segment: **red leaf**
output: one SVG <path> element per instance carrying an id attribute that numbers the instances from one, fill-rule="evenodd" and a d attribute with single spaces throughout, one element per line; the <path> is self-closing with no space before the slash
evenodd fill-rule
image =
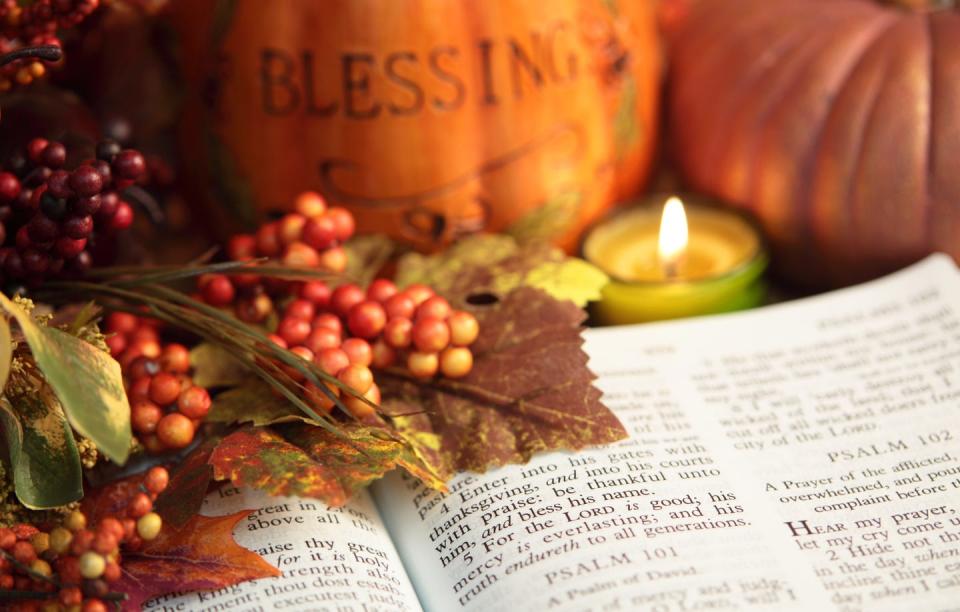
<path id="1" fill-rule="evenodd" d="M 136 475 L 122 480 L 115 481 L 106 485 L 87 492 L 81 503 L 81 508 L 87 518 L 88 524 L 95 525 L 102 517 L 119 515 L 123 513 L 129 501 L 136 493 L 140 492 L 143 479 L 143 475 Z"/>
<path id="2" fill-rule="evenodd" d="M 233 538 L 233 530 L 238 522 L 248 516 L 251 511 L 244 511 L 219 517 L 196 516 L 185 526 L 181 528 L 165 525 L 159 537 L 137 552 L 124 553 L 122 562 L 123 576 L 112 588 L 127 594 L 129 598 L 124 605 L 124 610 L 139 610 L 142 603 L 154 597 L 177 591 L 192 591 L 217 589 L 242 582 L 265 577 L 279 576 L 281 572 L 265 561 L 258 555 L 236 544 Z"/>
<path id="3" fill-rule="evenodd" d="M 123 551 L 121 566 L 124 571 L 121 580 L 111 585 L 113 590 L 125 593 L 130 597 L 124 604 L 124 610 L 138 610 L 144 601 L 171 592 L 216 589 L 248 580 L 280 575 L 279 571 L 256 554 L 237 544 L 233 538 L 233 528 L 251 512 L 243 511 L 235 514 L 213 518 L 195 515 L 182 527 L 165 522 L 159 536 L 138 551 Z M 88 519 L 88 524 L 94 525 L 104 516 L 121 514 L 130 498 L 141 489 L 143 475 L 136 475 L 89 492 L 82 502 L 82 508 Z"/>
<path id="4" fill-rule="evenodd" d="M 172 470 L 168 486 L 157 499 L 154 506 L 165 522 L 177 527 L 183 526 L 194 516 L 198 514 L 213 478 L 213 468 L 208 463 L 209 457 L 218 440 L 208 439 L 191 453 Z"/>

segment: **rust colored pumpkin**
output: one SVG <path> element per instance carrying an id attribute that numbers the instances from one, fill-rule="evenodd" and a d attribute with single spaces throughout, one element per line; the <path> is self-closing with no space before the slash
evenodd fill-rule
<path id="1" fill-rule="evenodd" d="M 960 258 L 960 15 L 951 2 L 908 0 L 882 3 L 874 0 L 699 0 L 670 38 L 671 66 L 669 109 L 673 153 L 687 181 L 694 187 L 752 211 L 763 224 L 774 247 L 777 265 L 790 279 L 815 287 L 846 284 L 883 274 L 939 249 Z"/>
<path id="2" fill-rule="evenodd" d="M 505 229 L 538 209 L 544 212 L 531 226 L 570 247 L 578 231 L 619 198 L 637 191 L 648 171 L 655 139 L 661 62 L 655 0 L 317 0 L 309 2 L 214 1 L 177 0 L 169 13 L 179 37 L 187 96 L 182 126 L 182 149 L 193 181 L 215 204 L 217 226 L 226 229 L 292 203 L 298 192 L 312 188 L 355 212 L 360 230 L 386 232 L 426 249 L 438 247 L 469 231 Z"/>

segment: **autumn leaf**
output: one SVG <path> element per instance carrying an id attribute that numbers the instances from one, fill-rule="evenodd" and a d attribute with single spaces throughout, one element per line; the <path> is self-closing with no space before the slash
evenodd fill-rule
<path id="1" fill-rule="evenodd" d="M 250 378 L 250 371 L 225 348 L 211 343 L 205 342 L 197 345 L 190 352 L 190 362 L 193 369 L 192 379 L 194 384 L 206 388 L 237 385 Z"/>
<path id="2" fill-rule="evenodd" d="M 260 427 L 245 427 L 227 436 L 212 453 L 209 460 L 214 469 L 214 477 L 219 480 L 229 480 L 235 485 L 260 489 L 272 495 L 312 497 L 322 500 L 331 506 L 342 506 L 360 489 L 397 467 L 403 468 L 432 487 L 443 488 L 443 482 L 422 463 L 403 441 L 391 435 L 384 429 L 345 422 L 342 427 L 342 437 L 322 428 L 305 424 L 290 424 L 274 428 Z"/>
<path id="3" fill-rule="evenodd" d="M 306 451 L 309 456 L 326 466 L 334 472 L 348 498 L 357 491 L 396 468 L 402 468 L 431 488 L 443 490 L 446 483 L 427 467 L 407 445 L 383 428 L 346 422 L 343 427 L 344 436 L 338 436 L 325 429 L 297 424 L 283 426 L 278 428 L 285 438 Z"/>
<path id="4" fill-rule="evenodd" d="M 220 438 L 209 438 L 175 466 L 171 470 L 168 486 L 156 499 L 154 507 L 166 523 L 179 527 L 184 525 L 199 512 L 213 480 L 213 468 L 209 463 L 210 454 L 219 442 Z"/>
<path id="5" fill-rule="evenodd" d="M 574 258 L 566 258 L 561 261 L 550 261 L 544 262 L 527 273 L 524 279 L 524 285 L 543 290 L 556 299 L 572 301 L 581 307 L 585 306 L 588 302 L 598 300 L 601 296 L 601 290 L 610 279 L 603 271 L 582 259 Z"/>
<path id="6" fill-rule="evenodd" d="M 366 234 L 356 236 L 346 243 L 344 247 L 347 253 L 347 268 L 344 272 L 344 276 L 361 285 L 367 285 L 380 270 L 394 252 L 395 246 L 394 242 L 386 236 L 377 234 Z"/>
<path id="7" fill-rule="evenodd" d="M 459 277 L 465 270 L 495 264 L 515 254 L 519 250 L 516 241 L 511 237 L 500 234 L 484 234 L 466 237 L 455 243 L 439 254 L 425 255 L 414 252 L 405 255 L 399 259 L 395 276 L 396 284 L 403 287 L 416 283 L 428 284 L 439 293 L 451 298 Z"/>
<path id="8" fill-rule="evenodd" d="M 96 524 L 103 518 L 113 515 L 118 515 L 123 513 L 130 500 L 136 493 L 140 492 L 143 479 L 143 475 L 135 475 L 111 482 L 103 486 L 88 491 L 81 501 L 81 509 L 86 516 L 89 524 Z"/>
<path id="9" fill-rule="evenodd" d="M 402 438 L 392 434 L 381 425 L 371 427 L 349 422 L 341 425 L 341 435 L 304 423 L 291 423 L 270 428 L 246 426 L 222 439 L 208 440 L 173 469 L 168 487 L 158 498 L 155 505 L 164 520 L 178 526 L 183 525 L 199 511 L 210 484 L 215 480 L 229 480 L 235 485 L 257 488 L 273 495 L 296 495 L 321 499 L 332 506 L 342 505 L 360 489 L 399 466 L 433 488 L 444 489 L 444 482 L 426 466 L 431 457 L 423 458 Z"/>
<path id="10" fill-rule="evenodd" d="M 111 585 L 111 589 L 128 594 L 128 599 L 123 606 L 123 610 L 139 610 L 142 603 L 152 598 L 169 593 L 215 589 L 262 577 L 277 576 L 281 573 L 256 554 L 237 544 L 232 536 L 236 524 L 250 514 L 250 510 L 237 513 L 220 517 L 206 517 L 194 514 L 184 525 L 174 525 L 166 520 L 158 538 L 148 542 L 138 551 L 123 551 L 122 578 Z M 87 516 L 89 524 L 96 524 L 104 517 L 122 513 L 132 496 L 140 490 L 143 475 L 136 475 L 90 491 L 82 502 L 82 509 Z M 168 490 L 175 484 L 171 481 Z"/>
<path id="11" fill-rule="evenodd" d="M 524 286 L 540 288 L 558 300 L 569 300 L 582 307 L 600 297 L 600 291 L 609 279 L 600 269 L 581 259 L 567 257 L 562 251 L 542 241 L 520 244 L 512 237 L 501 234 L 487 234 L 465 238 L 442 253 L 434 255 L 407 254 L 399 260 L 396 277 L 397 285 L 404 286 L 414 283 L 428 284 L 458 307 L 464 307 L 467 297 L 485 292 L 501 298 L 516 288 Z"/>
<path id="12" fill-rule="evenodd" d="M 592 384 L 595 377 L 587 366 L 587 355 L 583 352 L 580 326 L 586 315 L 571 302 L 558 301 L 537 288 L 523 287 L 513 290 L 493 305 L 472 308 L 483 330 L 472 348 L 476 358 L 471 373 L 459 380 L 437 378 L 428 383 L 412 380 L 403 370 L 391 369 L 377 376 L 384 398 L 383 413 L 404 416 L 392 418 L 397 429 L 431 467 L 445 478 L 460 470 L 482 471 L 505 464 L 526 462 L 537 452 L 560 449 L 572 450 L 614 442 L 627 436 L 620 422 L 600 401 L 601 392 Z"/>
<path id="13" fill-rule="evenodd" d="M 227 424 L 250 423 L 257 426 L 296 421 L 313 422 L 288 400 L 275 394 L 267 384 L 258 379 L 252 379 L 237 387 L 218 394 L 213 401 L 207 421 Z"/>
<path id="14" fill-rule="evenodd" d="M 144 601 L 169 593 L 218 589 L 253 579 L 278 576 L 282 573 L 253 552 L 237 544 L 233 537 L 233 530 L 238 523 L 252 512 L 248 510 L 220 517 L 195 516 L 187 525 L 180 528 L 165 524 L 159 536 L 138 551 L 124 552 L 121 579 L 110 586 L 115 590 L 126 593 L 129 599 L 123 605 L 124 610 L 139 610 Z"/>
<path id="15" fill-rule="evenodd" d="M 288 442 L 269 427 L 245 427 L 226 437 L 211 454 L 210 463 L 214 469 L 214 478 L 218 480 L 229 480 L 236 486 L 260 489 L 271 495 L 294 495 L 321 499 L 334 506 L 342 505 L 346 499 L 335 475 L 325 466 L 315 461 L 303 450 Z"/>
<path id="16" fill-rule="evenodd" d="M 569 257 L 542 241 L 519 243 L 508 235 L 478 235 L 461 241 L 443 254 L 429 256 L 409 254 L 398 263 L 397 284 L 426 283 L 458 307 L 472 311 L 480 320 L 481 335 L 472 347 L 475 357 L 472 373 L 460 380 L 438 378 L 426 383 L 412 379 L 403 369 L 392 369 L 378 375 L 385 413 L 393 416 L 392 423 L 423 460 L 445 478 L 462 469 L 481 471 L 504 464 L 527 462 L 535 452 L 558 449 L 574 449 L 616 441 L 626 435 L 620 423 L 602 404 L 581 345 L 580 328 L 585 316 L 579 307 L 596 298 L 608 277 L 589 263 Z"/>

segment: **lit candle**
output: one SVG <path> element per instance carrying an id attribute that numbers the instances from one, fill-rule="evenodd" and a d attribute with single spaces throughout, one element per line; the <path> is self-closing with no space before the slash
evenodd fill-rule
<path id="1" fill-rule="evenodd" d="M 653 203 L 632 208 L 618 214 L 594 228 L 584 240 L 583 253 L 587 259 L 607 272 L 612 281 L 604 288 L 602 299 L 595 306 L 595 316 L 602 324 L 622 324 L 732 311 L 758 305 L 764 299 L 765 289 L 762 279 L 768 260 L 758 230 L 739 213 L 689 202 L 685 203 L 676 197 L 660 198 Z"/>
<path id="2" fill-rule="evenodd" d="M 666 279 L 675 279 L 679 274 L 678 268 L 685 255 L 688 242 L 688 225 L 684 208 L 680 199 L 676 197 L 670 197 L 664 205 L 659 228 L 657 254 Z"/>

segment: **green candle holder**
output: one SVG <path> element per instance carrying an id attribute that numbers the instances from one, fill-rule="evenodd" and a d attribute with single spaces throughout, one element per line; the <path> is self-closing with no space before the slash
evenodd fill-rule
<path id="1" fill-rule="evenodd" d="M 720 313 L 756 307 L 764 302 L 766 295 L 764 275 L 770 261 L 756 225 L 737 212 L 706 205 L 688 197 L 684 201 L 689 226 L 688 261 L 670 278 L 657 261 L 656 245 L 659 232 L 659 216 L 666 196 L 649 198 L 643 205 L 625 210 L 600 223 L 588 234 L 583 243 L 583 256 L 606 272 L 612 279 L 603 290 L 601 300 L 593 305 L 594 320 L 603 325 L 626 324 Z"/>

